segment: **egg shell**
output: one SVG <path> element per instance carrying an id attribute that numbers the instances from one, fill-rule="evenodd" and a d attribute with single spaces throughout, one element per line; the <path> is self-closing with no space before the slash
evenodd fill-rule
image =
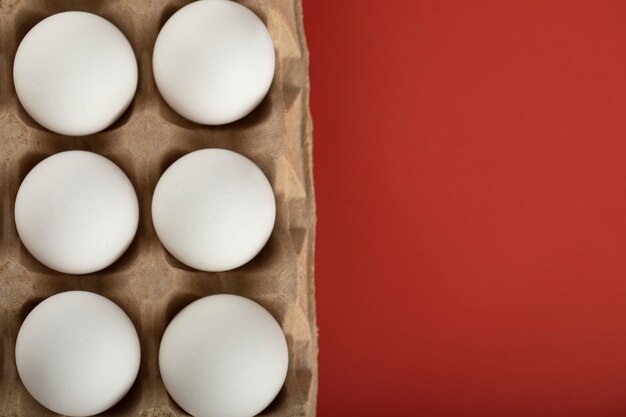
<path id="1" fill-rule="evenodd" d="M 268 311 L 254 301 L 235 295 L 220 294 L 202 298 L 190 304 L 179 313 L 168 326 L 162 338 L 159 354 L 159 363 L 162 379 L 170 395 L 182 408 L 194 417 L 252 417 L 264 410 L 278 394 L 286 378 L 289 358 L 287 344 L 280 326 Z"/>
<path id="2" fill-rule="evenodd" d="M 113 263 L 124 253 L 131 243 L 138 227 L 139 211 L 137 196 L 129 179 L 117 165 L 108 159 L 95 153 L 83 151 L 67 151 L 52 155 L 39 163 L 25 177 L 17 193 L 14 212 L 17 231 L 26 249 L 43 264 L 57 271 L 70 274 L 87 274 L 103 269 Z"/>
<path id="3" fill-rule="evenodd" d="M 139 370 L 141 353 L 138 335 L 130 319 L 121 308 L 108 299 L 94 293 L 81 291 L 68 291 L 51 296 L 36 306 L 25 319 L 18 334 L 15 349 L 15 356 L 18 373 L 27 390 L 40 404 L 57 413 L 69 416 L 91 416 L 102 412 L 113 406 L 129 391 L 135 380 Z"/>
<path id="4" fill-rule="evenodd" d="M 275 54 L 272 39 L 264 23 L 251 11 L 242 5 L 230 0 L 201 0 L 189 4 L 176 12 L 165 24 L 158 35 L 153 52 L 153 69 L 155 81 L 163 98 L 173 110 L 189 120 L 202 124 L 217 125 L 233 122 L 249 114 L 263 100 L 272 83 L 275 67 Z"/>
<path id="5" fill-rule="evenodd" d="M 16 52 L 13 69 L 14 85 L 20 102 L 28 114 L 42 126 L 57 133 L 74 136 L 87 135 L 101 131 L 115 122 L 129 106 L 136 91 L 138 76 L 137 62 L 131 45 L 120 30 L 107 20 L 94 14 L 76 11 L 68 11 L 49 16 L 33 27 L 22 40 Z"/>
<path id="6" fill-rule="evenodd" d="M 242 266 L 256 256 L 266 243 L 272 232 L 276 215 L 276 203 L 270 183 L 258 166 L 242 155 L 225 149 L 202 149 L 185 155 L 173 163 L 162 175 L 155 189 L 152 204 L 153 223 L 157 234 L 167 251 L 184 264 L 203 271 L 226 271 Z"/>

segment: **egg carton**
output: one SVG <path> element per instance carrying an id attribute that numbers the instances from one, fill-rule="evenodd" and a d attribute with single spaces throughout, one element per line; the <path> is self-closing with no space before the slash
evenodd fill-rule
<path id="1" fill-rule="evenodd" d="M 152 73 L 151 60 L 153 46 L 159 30 L 171 15 L 190 1 L 175 0 L 0 0 L 0 231 L 0 417 L 35 417 L 56 415 L 36 402 L 28 393 L 19 379 L 14 360 L 15 340 L 22 321 L 35 305 L 50 295 L 69 290 L 87 290 L 108 297 L 122 307 L 136 326 L 141 342 L 142 358 L 139 374 L 133 387 L 123 400 L 102 415 L 155 417 L 187 415 L 169 397 L 160 378 L 157 359 L 160 340 L 168 322 L 187 304 L 206 295 L 222 293 L 237 294 L 253 299 L 268 309 L 281 325 L 288 342 L 290 358 L 286 383 L 277 398 L 261 415 L 266 416 L 314 416 L 317 388 L 317 345 L 313 277 L 315 214 L 311 160 L 311 122 L 309 112 L 308 57 L 303 29 L 300 0 L 240 0 L 267 24 L 275 44 L 277 63 L 275 77 L 268 96 L 254 112 L 238 122 L 218 127 L 203 126 L 187 121 L 172 111 L 158 94 Z M 51 14 L 70 10 L 80 10 L 97 14 L 114 23 L 126 36 L 132 45 L 138 61 L 139 83 L 134 101 L 121 119 L 105 131 L 85 137 L 66 137 L 46 130 L 33 121 L 19 104 L 12 81 L 13 59 L 20 41 L 35 24 Z M 130 248 L 115 264 L 97 273 L 81 276 L 66 275 L 52 271 L 34 259 L 20 242 L 14 222 L 14 202 L 20 182 L 38 162 L 55 153 L 75 149 L 88 150 L 109 158 L 124 170 L 137 191 L 140 207 L 140 221 L 137 234 Z M 152 193 L 160 176 L 171 163 L 189 151 L 217 147 L 239 152 L 259 165 L 273 185 L 277 204 L 277 221 L 269 243 L 253 261 L 236 270 L 218 273 L 201 272 L 187 267 L 166 252 L 155 234 L 150 213 Z"/>

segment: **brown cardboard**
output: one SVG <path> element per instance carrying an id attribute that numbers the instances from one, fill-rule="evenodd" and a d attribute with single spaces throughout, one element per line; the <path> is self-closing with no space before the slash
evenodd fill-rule
<path id="1" fill-rule="evenodd" d="M 317 387 L 317 349 L 313 278 L 313 249 L 315 233 L 315 212 L 311 166 L 311 123 L 308 108 L 308 58 L 302 23 L 302 8 L 299 0 L 244 0 L 240 2 L 256 12 L 268 26 L 275 43 L 277 58 L 276 74 L 268 97 L 251 115 L 236 123 L 219 127 L 206 127 L 189 122 L 174 113 L 159 96 L 152 77 L 151 54 L 158 31 L 168 17 L 189 1 L 182 0 L 0 0 L 0 230 L 0 417 L 33 417 L 54 415 L 32 399 L 19 380 L 14 361 L 14 343 L 22 320 L 38 302 L 55 293 L 70 290 L 92 291 L 113 299 L 129 314 L 137 329 L 142 343 L 142 361 L 137 381 L 127 396 L 104 416 L 181 416 L 185 414 L 168 396 L 160 379 L 157 361 L 159 342 L 167 323 L 188 303 L 203 296 L 218 293 L 232 293 L 252 298 L 267 308 L 280 323 L 287 337 L 290 353 L 290 363 L 285 387 L 262 416 L 314 416 Z M 108 19 L 123 31 L 131 43 L 138 60 L 140 75 L 138 90 L 131 108 L 112 127 L 98 134 L 77 138 L 60 136 L 38 126 L 19 105 L 12 82 L 12 63 L 18 44 L 28 30 L 45 17 L 65 10 L 82 10 L 98 14 Z M 141 215 L 137 236 L 127 253 L 115 264 L 100 272 L 84 276 L 58 274 L 38 263 L 20 243 L 13 220 L 14 200 L 21 180 L 34 165 L 51 154 L 70 149 L 89 150 L 106 156 L 118 164 L 131 179 L 139 195 Z M 270 241 L 257 258 L 237 270 L 221 273 L 199 272 L 186 267 L 166 253 L 155 234 L 150 213 L 152 192 L 160 175 L 173 161 L 187 152 L 208 147 L 231 149 L 249 157 L 261 167 L 272 183 L 277 200 L 277 222 Z"/>

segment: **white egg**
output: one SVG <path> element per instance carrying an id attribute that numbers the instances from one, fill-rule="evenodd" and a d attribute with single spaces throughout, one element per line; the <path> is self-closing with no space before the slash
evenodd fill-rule
<path id="1" fill-rule="evenodd" d="M 204 149 L 187 154 L 176 161 L 164 172 L 155 189 L 152 204 L 152 216 L 156 233 L 166 249 L 181 262 L 196 269 L 207 271 L 223 271 L 236 268 L 248 262 L 263 248 L 270 236 L 274 225 L 276 213 L 275 199 L 269 182 L 261 170 L 250 160 L 234 152 L 222 149 Z"/>
<path id="2" fill-rule="evenodd" d="M 43 406 L 57 413 L 69 416 L 89 416 L 103 412 L 117 403 L 129 391 L 135 380 L 140 366 L 140 346 L 138 336 L 132 322 L 120 307 L 106 298 L 90 292 L 70 291 L 51 296 L 36 306 L 25 319 L 19 331 L 15 348 L 15 355 L 18 373 L 28 392 Z"/>
<path id="3" fill-rule="evenodd" d="M 269 405 L 279 392 L 285 380 L 288 367 L 288 350 L 285 338 L 279 325 L 269 312 L 258 304 L 244 297 L 223 294 L 205 297 L 190 304 L 179 313 L 168 326 L 162 338 L 159 355 L 160 372 L 167 390 L 176 403 L 194 417 L 251 417 L 259 413 Z"/>
<path id="4" fill-rule="evenodd" d="M 105 129 L 119 118 L 131 103 L 136 90 L 138 76 L 137 63 L 131 46 L 121 31 L 110 22 L 96 15 L 83 12 L 71 11 L 53 15 L 41 21 L 29 31 L 20 44 L 15 57 L 13 72 L 15 87 L 19 100 L 28 114 L 36 121 L 49 130 L 66 135 L 88 135 Z"/>
<path id="5" fill-rule="evenodd" d="M 271 37 L 263 22 L 250 10 L 234 1 L 226 0 L 200 0 L 187 5 L 175 13 L 162 28 L 156 41 L 153 54 L 153 72 L 158 89 L 166 102 L 178 113 L 188 119 L 201 124 L 216 125 L 232 122 L 246 116 L 260 103 L 267 93 L 272 82 L 275 66 L 275 55 Z"/>
<path id="6" fill-rule="evenodd" d="M 108 159 L 94 153 L 82 151 L 68 151 L 55 154 L 43 160 L 28 173 L 19 188 L 15 203 L 15 220 L 18 233 L 26 249 L 43 264 L 57 271 L 72 274 L 85 274 L 100 270 L 110 265 L 124 253 L 131 243 L 137 230 L 139 211 L 137 197 L 131 182 L 120 168 Z"/>

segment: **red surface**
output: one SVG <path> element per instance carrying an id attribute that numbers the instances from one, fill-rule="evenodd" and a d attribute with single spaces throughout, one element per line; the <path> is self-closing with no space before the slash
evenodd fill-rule
<path id="1" fill-rule="evenodd" d="M 319 416 L 385 416 L 622 417 L 626 415 L 626 4 L 622 1 L 338 1 L 304 0 L 306 29 L 310 48 L 318 224 L 316 271 L 320 352 Z"/>

